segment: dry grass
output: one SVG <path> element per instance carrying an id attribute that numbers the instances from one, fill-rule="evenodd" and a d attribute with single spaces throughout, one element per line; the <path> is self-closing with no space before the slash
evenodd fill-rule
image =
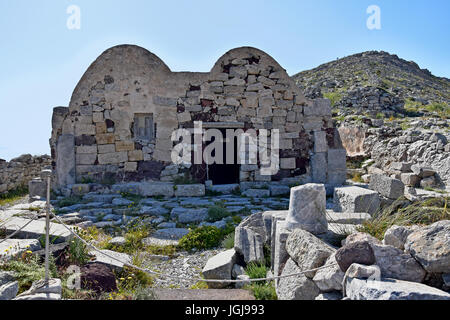
<path id="1" fill-rule="evenodd" d="M 378 212 L 372 216 L 372 219 L 365 221 L 359 229 L 359 231 L 368 233 L 381 240 L 383 239 L 385 231 L 390 227 L 394 225 L 428 225 L 441 220 L 446 220 L 450 219 L 450 213 L 448 209 L 448 203 L 450 198 L 445 198 L 434 198 L 418 201 L 412 203 L 403 198 L 398 199 L 390 206 Z"/>

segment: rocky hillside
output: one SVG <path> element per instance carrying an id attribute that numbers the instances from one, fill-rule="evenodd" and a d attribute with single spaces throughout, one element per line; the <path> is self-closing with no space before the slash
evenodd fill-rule
<path id="1" fill-rule="evenodd" d="M 334 108 L 335 116 L 361 115 L 381 118 L 394 116 L 437 116 L 446 118 L 450 117 L 450 79 L 433 76 L 429 70 L 420 68 L 415 62 L 403 60 L 397 56 L 381 51 L 370 51 L 352 55 L 323 64 L 314 69 L 301 72 L 292 77 L 304 91 L 309 98 L 324 97 L 331 99 Z"/>

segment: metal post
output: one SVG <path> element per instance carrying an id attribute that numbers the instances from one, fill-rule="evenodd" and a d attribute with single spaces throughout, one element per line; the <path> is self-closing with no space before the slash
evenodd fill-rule
<path id="1" fill-rule="evenodd" d="M 45 282 L 48 283 L 49 279 L 49 239 L 50 217 L 50 196 L 51 178 L 51 174 L 52 174 L 51 170 L 42 170 L 41 175 L 42 178 L 45 182 L 45 178 L 47 180 L 47 184 L 46 205 L 46 222 L 45 233 L 46 231 L 45 240 Z"/>

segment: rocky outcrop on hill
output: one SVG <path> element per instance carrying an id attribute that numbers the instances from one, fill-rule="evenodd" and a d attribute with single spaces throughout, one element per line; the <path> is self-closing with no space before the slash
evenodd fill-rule
<path id="1" fill-rule="evenodd" d="M 339 115 L 358 114 L 370 114 L 374 116 L 380 113 L 389 116 L 397 112 L 404 113 L 408 111 L 403 108 L 405 103 L 414 102 L 423 105 L 428 105 L 432 103 L 444 103 L 448 106 L 450 99 L 450 79 L 433 76 L 429 70 L 420 68 L 415 62 L 403 60 L 397 56 L 381 51 L 370 51 L 352 55 L 323 64 L 316 68 L 298 73 L 292 77 L 303 91 L 307 97 L 326 97 L 332 100 L 335 110 Z"/>

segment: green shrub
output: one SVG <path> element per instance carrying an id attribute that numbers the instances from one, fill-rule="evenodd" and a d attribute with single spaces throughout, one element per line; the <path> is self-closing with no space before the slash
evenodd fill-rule
<path id="1" fill-rule="evenodd" d="M 225 237 L 222 241 L 221 246 L 226 249 L 230 249 L 234 248 L 235 240 L 235 233 L 233 232 L 225 236 Z"/>
<path id="2" fill-rule="evenodd" d="M 273 282 L 262 281 L 253 282 L 247 286 L 246 285 L 247 289 L 251 290 L 256 300 L 276 300 L 277 296 Z M 247 265 L 246 269 L 246 273 L 251 279 L 255 279 L 264 278 L 267 276 L 267 272 L 269 268 L 266 263 L 256 262 L 252 262 Z"/>
<path id="3" fill-rule="evenodd" d="M 38 256 L 31 253 L 31 251 L 27 251 L 19 257 L 8 261 L 0 266 L 0 270 L 8 271 L 12 271 L 16 273 L 15 277 L 19 284 L 19 294 L 29 289 L 34 281 L 40 280 L 45 277 L 45 267 L 40 261 Z M 54 260 L 53 256 L 51 254 L 49 261 L 50 277 L 57 277 L 57 269 Z"/>
<path id="4" fill-rule="evenodd" d="M 0 206 L 2 206 L 13 202 L 18 200 L 22 197 L 28 194 L 28 188 L 25 186 L 20 186 L 15 189 L 7 192 L 3 194 L 0 194 Z"/>
<path id="5" fill-rule="evenodd" d="M 181 238 L 178 245 L 181 249 L 189 251 L 195 248 L 198 249 L 207 249 L 217 247 L 220 243 L 223 237 L 223 232 L 216 227 L 212 226 L 203 226 L 195 229 L 190 232 L 186 235 Z"/>
<path id="6" fill-rule="evenodd" d="M 89 254 L 89 250 L 87 246 L 80 240 L 77 238 L 75 238 L 69 242 L 68 251 L 69 257 L 68 257 L 70 262 L 81 266 L 85 264 L 89 261 L 91 257 Z"/>
<path id="7" fill-rule="evenodd" d="M 252 279 L 265 278 L 267 274 L 268 268 L 265 263 L 257 262 L 252 262 L 247 265 L 247 266 L 245 270 L 246 274 Z M 262 281 L 258 282 L 255 283 L 259 284 L 264 284 L 265 282 L 266 281 Z"/>
<path id="8" fill-rule="evenodd" d="M 213 206 L 208 209 L 208 219 L 206 219 L 210 222 L 213 222 L 221 220 L 226 217 L 230 216 L 231 215 L 230 212 L 223 207 L 221 207 L 216 205 L 214 206 Z"/>
<path id="9" fill-rule="evenodd" d="M 340 93 L 336 92 L 329 92 L 327 93 L 323 93 L 324 98 L 326 98 L 330 100 L 332 108 L 338 101 L 340 101 L 342 99 L 342 95 Z"/>
<path id="10" fill-rule="evenodd" d="M 66 207 L 71 206 L 78 203 L 82 202 L 82 197 L 80 196 L 70 196 L 72 197 L 67 197 L 63 199 L 58 201 L 58 206 L 61 207 Z"/>
<path id="11" fill-rule="evenodd" d="M 273 282 L 268 282 L 270 283 L 260 284 L 252 284 L 245 287 L 250 290 L 253 294 L 254 295 L 256 300 L 277 300 L 277 296 L 275 288 Z"/>

